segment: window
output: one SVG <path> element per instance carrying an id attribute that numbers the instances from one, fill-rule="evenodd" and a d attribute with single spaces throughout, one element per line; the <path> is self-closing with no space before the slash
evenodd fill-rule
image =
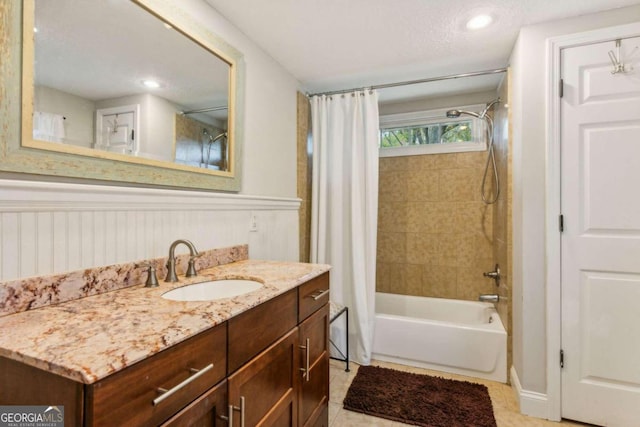
<path id="1" fill-rule="evenodd" d="M 483 121 L 468 115 L 462 115 L 456 118 L 446 118 L 446 109 L 424 111 L 380 116 L 380 133 L 379 152 L 381 157 L 402 156 L 437 153 L 443 153 L 469 151 L 481 151 L 486 149 L 485 126 Z M 455 109 L 477 112 L 482 111 L 485 105 L 460 106 Z"/>

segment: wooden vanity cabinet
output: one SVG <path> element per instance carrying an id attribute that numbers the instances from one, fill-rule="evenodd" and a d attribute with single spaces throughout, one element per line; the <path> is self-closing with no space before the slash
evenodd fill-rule
<path id="1" fill-rule="evenodd" d="M 90 426 L 114 425 L 175 427 L 182 426 L 240 426 L 244 417 L 244 426 L 323 427 L 328 425 L 328 388 L 329 384 L 328 347 L 328 301 L 329 275 L 326 273 L 234 317 L 227 321 L 90 385 L 84 385 L 49 372 L 37 369 L 0 356 L 0 405 L 38 404 L 62 404 L 65 408 L 65 425 Z"/>

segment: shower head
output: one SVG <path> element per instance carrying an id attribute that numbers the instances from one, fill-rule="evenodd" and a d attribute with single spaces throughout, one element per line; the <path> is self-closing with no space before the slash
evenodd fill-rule
<path id="1" fill-rule="evenodd" d="M 446 113 L 446 117 L 451 118 L 457 118 L 461 116 L 462 115 L 470 115 L 477 118 L 481 118 L 481 116 L 477 113 L 468 111 L 460 110 L 448 110 Z"/>
<path id="2" fill-rule="evenodd" d="M 486 104 L 484 109 L 481 113 L 477 113 L 469 111 L 459 110 L 448 110 L 446 113 L 446 117 L 451 118 L 458 118 L 462 115 L 469 115 L 480 119 L 484 119 L 488 111 L 491 107 L 502 100 L 498 98 Z"/>

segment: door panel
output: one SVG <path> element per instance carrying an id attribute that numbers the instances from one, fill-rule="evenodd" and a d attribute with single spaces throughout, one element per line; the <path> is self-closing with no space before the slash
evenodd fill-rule
<path id="1" fill-rule="evenodd" d="M 233 415 L 234 427 L 240 426 L 241 418 L 245 416 L 245 426 L 274 426 L 285 425 L 292 426 L 297 425 L 296 420 L 297 414 L 296 399 L 299 383 L 298 340 L 298 328 L 295 328 L 228 378 L 228 394 L 229 404 L 241 411 Z M 244 400 L 244 415 L 240 409 Z"/>
<path id="2" fill-rule="evenodd" d="M 640 294 L 640 198 L 637 193 L 640 182 L 640 72 L 640 55 L 636 55 L 632 72 L 613 74 L 607 51 L 615 49 L 615 42 L 606 42 L 566 49 L 562 53 L 562 75 L 564 82 L 564 96 L 561 103 L 561 202 L 565 228 L 561 238 L 562 276 L 562 345 L 565 363 L 562 373 L 562 417 L 602 425 L 635 425 L 640 404 Z M 622 40 L 622 58 L 640 44 L 640 38 Z"/>

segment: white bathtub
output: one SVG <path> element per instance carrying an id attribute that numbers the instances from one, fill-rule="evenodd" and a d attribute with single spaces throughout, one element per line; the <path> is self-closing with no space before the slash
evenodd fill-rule
<path id="1" fill-rule="evenodd" d="M 479 302 L 377 293 L 374 337 L 373 342 L 373 359 L 420 367 L 502 382 L 507 381 L 507 335 L 500 318 L 492 303 Z"/>

